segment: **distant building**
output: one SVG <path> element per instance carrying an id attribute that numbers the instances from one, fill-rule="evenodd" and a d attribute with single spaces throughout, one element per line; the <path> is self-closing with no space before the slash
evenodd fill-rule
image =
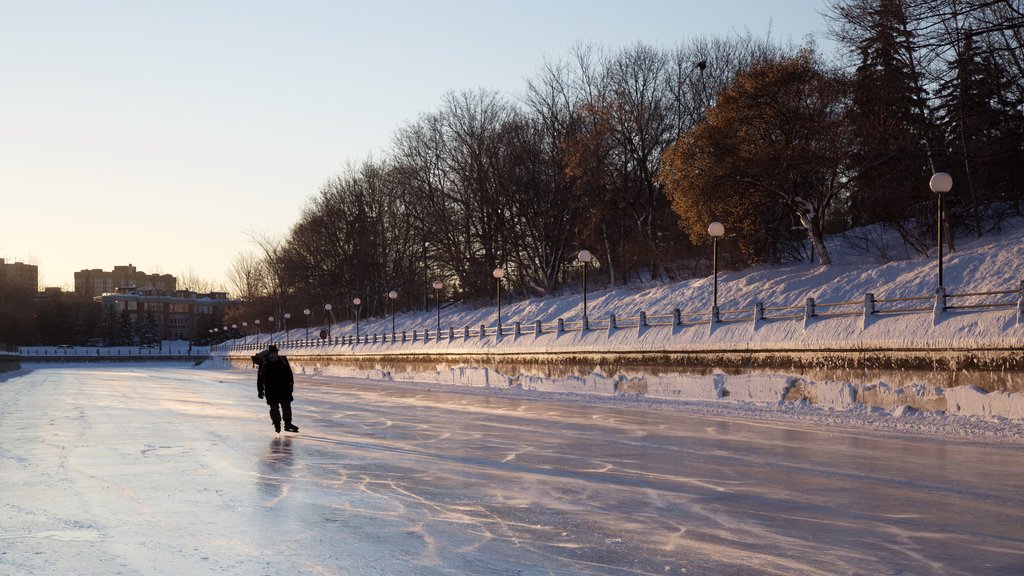
<path id="1" fill-rule="evenodd" d="M 62 300 L 65 296 L 65 294 L 61 287 L 46 287 L 38 293 L 37 300 Z"/>
<path id="2" fill-rule="evenodd" d="M 6 263 L 4 259 L 0 258 L 0 286 L 17 288 L 29 292 L 35 293 L 38 289 L 38 267 L 35 265 L 25 264 L 20 262 L 10 263 Z"/>
<path id="3" fill-rule="evenodd" d="M 169 274 L 147 274 L 139 271 L 130 263 L 126 266 L 115 266 L 112 271 L 105 271 L 100 269 L 82 270 L 74 274 L 75 286 L 75 291 L 78 296 L 84 298 L 90 298 L 106 294 L 114 293 L 120 289 L 155 290 L 171 293 L 177 291 L 176 278 Z"/>
<path id="4" fill-rule="evenodd" d="M 240 304 L 238 300 L 230 300 L 226 292 L 212 292 L 203 294 L 182 290 L 169 292 L 153 288 L 142 290 L 122 288 L 113 292 L 96 296 L 92 299 L 101 303 L 105 309 L 111 306 L 119 313 L 126 313 L 132 323 L 148 321 L 151 317 L 157 331 L 156 335 L 162 339 L 189 339 L 206 336 L 209 330 L 222 324 L 227 309 Z"/>

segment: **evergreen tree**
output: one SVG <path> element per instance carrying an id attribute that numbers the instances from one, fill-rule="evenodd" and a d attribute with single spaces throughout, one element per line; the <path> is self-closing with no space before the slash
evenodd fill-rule
<path id="1" fill-rule="evenodd" d="M 136 341 L 136 327 L 127 308 L 120 313 L 120 330 L 119 341 L 120 345 L 133 345 Z"/>
<path id="2" fill-rule="evenodd" d="M 885 222 L 896 227 L 904 238 L 923 253 L 931 245 L 926 239 L 930 228 L 927 224 L 931 198 L 927 185 L 930 168 L 930 150 L 941 148 L 937 137 L 930 134 L 925 91 L 922 87 L 922 76 L 917 64 L 914 41 L 901 0 L 884 0 L 866 3 L 856 0 L 847 4 L 842 15 L 852 27 L 846 41 L 852 43 L 860 59 L 852 80 L 853 109 L 849 118 L 855 137 L 850 155 L 852 179 L 855 190 L 852 199 L 852 210 L 857 223 Z"/>
<path id="3" fill-rule="evenodd" d="M 119 315 L 114 304 L 109 304 L 106 308 L 102 325 L 104 344 L 107 346 L 118 346 L 123 344 L 122 339 L 121 315 Z"/>
<path id="4" fill-rule="evenodd" d="M 1024 164 L 1023 147 L 1024 113 L 1008 99 L 1009 83 L 1005 69 L 977 37 L 968 30 L 954 60 L 949 63 L 947 78 L 939 87 L 936 105 L 938 120 L 948 144 L 947 154 L 951 160 L 948 170 L 960 185 L 952 193 L 967 199 L 964 217 L 979 238 L 985 231 L 982 222 L 990 222 L 997 226 L 1003 218 L 1017 210 L 1021 195 L 1020 165 Z"/>

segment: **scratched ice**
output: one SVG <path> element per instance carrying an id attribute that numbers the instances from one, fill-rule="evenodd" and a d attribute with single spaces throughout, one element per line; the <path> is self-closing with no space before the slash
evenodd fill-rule
<path id="1" fill-rule="evenodd" d="M 355 380 L 299 378 L 295 411 L 301 434 L 276 436 L 247 372 L 128 366 L 41 368 L 0 381 L 0 575 L 225 574 L 923 574 L 1020 574 L 1024 569 L 1024 455 L 1019 444 L 998 445 L 783 422 L 752 421 L 651 409 L 476 394 Z"/>

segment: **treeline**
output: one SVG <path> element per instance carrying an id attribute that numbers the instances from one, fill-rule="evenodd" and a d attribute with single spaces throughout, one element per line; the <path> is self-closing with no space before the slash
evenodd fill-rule
<path id="1" fill-rule="evenodd" d="M 237 315 L 292 312 L 329 303 L 347 317 L 353 296 L 363 299 L 363 315 L 387 312 L 389 290 L 399 292 L 398 310 L 432 305 L 431 282 L 443 281 L 447 299 L 489 298 L 494 292 L 493 269 L 506 268 L 505 289 L 524 295 L 549 295 L 581 274 L 576 253 L 583 247 L 594 253 L 602 280 L 614 285 L 638 279 L 670 279 L 704 271 L 707 223 L 717 219 L 727 226 L 726 250 L 734 265 L 805 258 L 810 245 L 821 264 L 831 262 L 823 236 L 867 223 L 895 229 L 911 251 L 923 254 L 934 248 L 935 199 L 927 184 L 932 171 L 948 171 L 956 182 L 946 201 L 950 248 L 957 234 L 983 235 L 1020 213 L 1024 185 L 1024 15 L 1019 1 L 905 0 L 846 0 L 829 3 L 826 16 L 842 53 L 826 59 L 813 45 L 791 46 L 752 36 L 697 39 L 668 50 L 640 44 L 612 52 L 581 45 L 563 60 L 546 62 L 516 98 L 488 90 L 449 93 L 438 108 L 399 128 L 384 157 L 367 160 L 330 179 L 309 202 L 285 239 L 260 241 L 261 252 L 240 254 L 229 273 L 236 295 L 250 304 Z"/>

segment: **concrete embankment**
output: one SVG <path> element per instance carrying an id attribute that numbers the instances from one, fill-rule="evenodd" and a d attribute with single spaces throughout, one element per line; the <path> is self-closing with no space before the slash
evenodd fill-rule
<path id="1" fill-rule="evenodd" d="M 384 381 L 501 388 L 611 396 L 627 394 L 662 399 L 697 401 L 735 401 L 773 404 L 804 403 L 827 409 L 844 409 L 862 405 L 894 411 L 925 411 L 964 415 L 1024 419 L 1024 369 L 1019 349 L 956 350 L 821 350 L 756 352 L 636 353 L 494 354 L 326 354 L 298 348 L 284 351 L 298 375 L 346 377 Z M 235 352 L 230 355 L 213 355 L 211 365 L 221 368 L 253 369 L 248 353 Z"/>

